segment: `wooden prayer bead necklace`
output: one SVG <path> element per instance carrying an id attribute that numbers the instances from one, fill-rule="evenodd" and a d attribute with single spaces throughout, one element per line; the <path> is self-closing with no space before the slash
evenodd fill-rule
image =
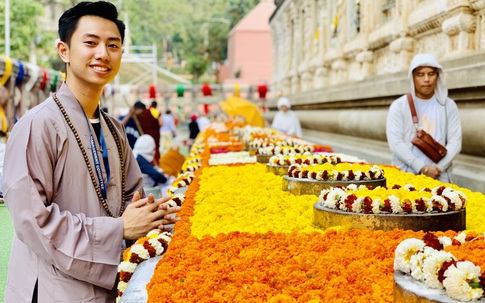
<path id="1" fill-rule="evenodd" d="M 58 99 L 55 93 L 51 95 L 60 109 L 67 123 L 71 129 L 75 137 L 79 147 L 81 151 L 86 164 L 93 184 L 99 200 L 106 212 L 109 217 L 114 217 L 109 208 L 107 203 L 107 199 L 103 198 L 100 187 L 96 179 L 90 162 L 84 147 L 82 143 L 79 135 L 77 131 L 71 121 L 64 108 Z M 121 182 L 122 198 L 120 210 L 118 217 L 122 215 L 125 209 L 126 198 L 125 185 L 125 160 L 123 157 L 122 151 L 121 144 L 112 123 L 105 112 L 100 111 L 110 131 L 114 138 L 118 151 L 119 156 L 121 163 Z M 108 187 L 109 179 L 106 183 Z"/>

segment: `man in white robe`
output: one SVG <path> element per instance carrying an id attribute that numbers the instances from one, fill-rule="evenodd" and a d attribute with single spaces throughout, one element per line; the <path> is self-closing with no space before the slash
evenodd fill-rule
<path id="1" fill-rule="evenodd" d="M 278 100 L 277 105 L 279 112 L 275 116 L 272 123 L 272 128 L 284 133 L 290 135 L 296 136 L 301 138 L 302 134 L 301 125 L 298 117 L 295 112 L 290 109 L 291 105 L 289 99 L 285 97 L 282 97 Z"/>

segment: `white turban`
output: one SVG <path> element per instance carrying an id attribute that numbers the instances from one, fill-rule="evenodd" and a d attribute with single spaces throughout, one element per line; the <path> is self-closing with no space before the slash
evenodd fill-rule
<path id="1" fill-rule="evenodd" d="M 448 96 L 448 90 L 445 81 L 443 72 L 442 67 L 434 56 L 430 54 L 417 54 L 412 60 L 410 66 L 408 74 L 410 80 L 411 86 L 411 93 L 414 99 L 415 97 L 415 89 L 413 77 L 413 71 L 418 67 L 429 67 L 436 68 L 438 73 L 438 77 L 436 86 L 435 91 L 436 99 L 440 104 L 444 104 Z"/>
<path id="2" fill-rule="evenodd" d="M 133 150 L 134 156 L 136 157 L 139 155 L 145 158 L 148 162 L 152 162 L 154 158 L 156 145 L 154 140 L 152 136 L 148 135 L 141 135 L 136 141 Z"/>
<path id="3" fill-rule="evenodd" d="M 286 106 L 287 108 L 291 108 L 291 105 L 289 99 L 285 97 L 281 97 L 277 102 L 277 106 L 279 110 L 282 106 Z"/>

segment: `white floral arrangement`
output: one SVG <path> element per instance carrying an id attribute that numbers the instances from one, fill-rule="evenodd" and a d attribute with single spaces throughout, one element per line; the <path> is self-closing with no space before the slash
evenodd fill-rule
<path id="1" fill-rule="evenodd" d="M 260 148 L 256 151 L 256 155 L 265 155 L 269 156 L 274 155 L 290 155 L 303 154 L 307 152 L 312 153 L 314 152 L 314 146 L 310 145 L 303 145 L 291 146 L 285 145 L 287 146 L 272 146 Z"/>
<path id="2" fill-rule="evenodd" d="M 254 163 L 258 162 L 255 160 L 257 160 L 255 156 L 251 156 L 248 151 L 242 151 L 240 152 L 232 152 L 216 154 L 211 154 L 209 160 L 209 165 L 223 165 L 239 163 Z"/>
<path id="3" fill-rule="evenodd" d="M 332 209 L 360 213 L 371 213 L 375 214 L 382 213 L 391 213 L 395 214 L 423 212 L 439 212 L 456 211 L 465 208 L 468 199 L 461 191 L 455 190 L 449 187 L 439 186 L 432 189 L 428 198 L 423 193 L 427 191 L 423 189 L 420 194 L 415 189 L 413 185 L 408 184 L 401 189 L 399 189 L 400 193 L 386 195 L 387 189 L 382 187 L 369 187 L 362 185 L 351 184 L 346 187 L 333 187 L 328 189 L 324 189 L 320 192 L 318 203 L 324 207 Z M 384 192 L 373 198 L 368 195 L 360 195 L 356 192 L 365 188 L 367 194 L 374 191 Z M 419 194 L 414 198 L 404 198 L 410 195 L 411 191 Z"/>
<path id="4" fill-rule="evenodd" d="M 122 262 L 118 265 L 119 280 L 117 288 L 118 290 L 118 296 L 115 302 L 119 302 L 134 272 L 140 263 L 151 258 L 164 254 L 167 249 L 172 237 L 172 235 L 168 232 L 162 232 L 158 229 L 151 230 L 145 238 L 141 238 L 133 245 L 125 251 Z"/>
<path id="5" fill-rule="evenodd" d="M 291 165 L 288 170 L 288 177 L 321 181 L 349 181 L 372 180 L 384 179 L 384 171 L 376 165 L 358 164 L 343 163 L 335 165 L 329 163 L 325 163 L 320 165 L 308 166 L 296 164 Z"/>
<path id="6" fill-rule="evenodd" d="M 424 240 L 413 238 L 406 239 L 397 246 L 395 251 L 394 270 L 398 270 L 413 277 L 417 281 L 424 283 L 428 287 L 434 289 L 444 289 L 447 295 L 451 298 L 455 300 L 466 302 L 479 300 L 484 297 L 485 279 L 485 273 L 482 272 L 480 267 L 467 260 L 459 260 L 452 254 L 443 250 L 447 246 L 464 244 L 466 240 L 466 233 L 461 233 L 452 239 L 446 236 L 438 237 L 431 233 L 426 233 Z M 483 241 L 483 236 L 472 239 L 471 241 L 479 240 Z"/>
<path id="7" fill-rule="evenodd" d="M 289 166 L 294 164 L 305 165 L 311 165 L 322 164 L 326 163 L 337 164 L 342 162 L 340 157 L 332 155 L 314 154 L 308 152 L 303 153 L 305 154 L 299 155 L 276 155 L 271 157 L 268 164 L 272 166 Z"/>

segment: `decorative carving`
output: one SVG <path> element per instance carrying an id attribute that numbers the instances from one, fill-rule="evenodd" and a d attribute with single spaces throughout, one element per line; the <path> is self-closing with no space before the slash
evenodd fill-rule
<path id="1" fill-rule="evenodd" d="M 403 51 L 413 52 L 414 48 L 414 39 L 409 37 L 402 37 L 395 40 L 390 43 L 390 50 L 395 53 L 399 53 Z"/>
<path id="2" fill-rule="evenodd" d="M 471 9 L 476 11 L 480 11 L 484 9 L 485 9 L 485 0 L 469 0 L 469 5 Z"/>
<path id="3" fill-rule="evenodd" d="M 449 36 L 457 35 L 460 31 L 464 31 L 470 33 L 475 31 L 476 27 L 476 17 L 469 14 L 461 13 L 448 19 L 443 22 L 442 27 L 443 32 Z"/>
<path id="4" fill-rule="evenodd" d="M 362 63 L 363 62 L 372 62 L 374 58 L 374 52 L 370 51 L 365 51 L 358 53 L 355 58 L 356 62 Z"/>

